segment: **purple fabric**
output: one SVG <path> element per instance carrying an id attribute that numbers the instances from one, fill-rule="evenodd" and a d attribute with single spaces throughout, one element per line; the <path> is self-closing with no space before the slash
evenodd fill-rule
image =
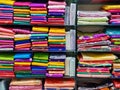
<path id="1" fill-rule="evenodd" d="M 15 61 L 20 62 L 25 62 L 23 61 L 27 62 L 31 62 L 32 61 L 32 57 L 31 59 L 15 59 Z"/>
<path id="2" fill-rule="evenodd" d="M 46 7 L 46 4 L 43 4 L 34 3 L 30 4 L 30 7 Z"/>
<path id="3" fill-rule="evenodd" d="M 14 64 L 14 61 L 7 61 L 3 60 L 5 61 L 1 60 L 0 59 L 0 64 Z"/>
<path id="4" fill-rule="evenodd" d="M 49 77 L 63 77 L 63 74 L 52 74 L 46 73 L 46 76 Z"/>

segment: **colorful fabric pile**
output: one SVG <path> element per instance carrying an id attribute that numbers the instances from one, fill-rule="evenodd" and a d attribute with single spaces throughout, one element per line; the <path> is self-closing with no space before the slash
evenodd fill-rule
<path id="1" fill-rule="evenodd" d="M 11 78 L 15 77 L 13 69 L 14 67 L 14 54 L 12 53 L 0 53 L 0 77 L 5 78 Z"/>
<path id="2" fill-rule="evenodd" d="M 12 29 L 13 28 L 8 28 L 0 27 L 0 50 L 5 51 L 12 51 L 14 48 L 14 34 L 15 34 Z"/>
<path id="3" fill-rule="evenodd" d="M 118 77 L 119 79 L 120 75 L 120 59 L 119 58 L 115 60 L 114 59 L 113 68 L 113 72 L 112 70 L 113 77 L 116 77 L 114 78 Z"/>
<path id="4" fill-rule="evenodd" d="M 18 28 L 14 28 L 13 31 L 17 34 L 14 36 L 15 46 L 15 50 L 30 50 L 31 46 L 30 37 L 30 33 L 29 29 L 24 29 L 20 28 L 22 29 Z"/>
<path id="5" fill-rule="evenodd" d="M 63 77 L 64 76 L 65 70 L 64 71 L 65 67 L 65 63 L 66 55 L 65 54 L 61 54 L 57 53 L 59 54 L 51 53 L 49 58 L 48 69 L 47 68 L 48 72 L 47 74 L 46 72 L 46 76 L 49 77 Z"/>
<path id="6" fill-rule="evenodd" d="M 75 86 L 75 82 L 74 79 L 70 78 L 46 78 L 45 81 L 44 90 L 74 90 Z"/>
<path id="7" fill-rule="evenodd" d="M 47 8 L 45 3 L 38 3 L 40 4 L 36 3 L 31 3 L 30 7 L 31 9 L 30 14 L 31 12 L 31 24 L 46 24 L 47 22 L 47 17 L 46 19 L 47 13 Z"/>
<path id="8" fill-rule="evenodd" d="M 30 7 L 30 2 L 23 2 L 25 3 L 21 2 L 15 2 L 13 7 L 14 9 L 14 24 L 21 25 L 30 25 L 30 8 L 29 5 Z"/>
<path id="9" fill-rule="evenodd" d="M 92 25 L 90 24 L 95 25 L 108 25 L 108 19 L 109 21 L 108 16 L 110 16 L 110 13 L 105 11 L 77 11 L 77 15 L 78 21 L 77 20 L 78 25 L 87 25 L 85 24 Z"/>
<path id="10" fill-rule="evenodd" d="M 102 8 L 105 10 L 111 13 L 110 22 L 109 20 L 110 24 L 120 24 L 120 18 L 119 20 L 120 16 L 120 5 L 106 5 Z"/>
<path id="11" fill-rule="evenodd" d="M 42 87 L 42 80 L 36 79 L 13 79 L 10 83 L 9 90 L 43 90 Z"/>
<path id="12" fill-rule="evenodd" d="M 80 77 L 92 77 L 96 78 L 94 77 L 101 78 L 107 78 L 111 77 L 111 76 L 110 72 L 113 61 L 113 59 L 114 61 L 117 57 L 111 53 L 80 53 L 82 54 L 78 55 L 78 60 L 80 61 L 78 61 L 77 76 Z"/>
<path id="13" fill-rule="evenodd" d="M 31 74 L 31 68 L 32 58 L 32 54 L 30 53 L 16 53 L 14 57 L 15 61 L 14 59 L 14 71 L 16 75 L 17 78 L 27 78 L 32 77 Z"/>
<path id="14" fill-rule="evenodd" d="M 10 1 L 10 3 L 5 3 L 8 1 L 5 2 L 2 0 L 0 2 L 0 24 L 12 24 L 13 22 L 13 11 L 14 13 L 13 9 L 13 5 L 14 1 Z"/>
<path id="15" fill-rule="evenodd" d="M 112 44 L 110 45 L 111 49 L 111 51 L 119 51 L 120 49 L 120 30 L 119 32 L 120 28 L 107 28 L 105 33 L 110 36 L 110 39 Z"/>
<path id="16" fill-rule="evenodd" d="M 65 1 L 49 0 L 48 0 L 48 24 L 51 24 L 56 25 L 54 24 L 64 25 L 65 9 L 66 3 Z"/>
<path id="17" fill-rule="evenodd" d="M 66 41 L 65 37 L 66 35 L 65 28 L 56 28 L 58 27 L 54 28 L 51 27 L 49 31 L 49 35 L 48 39 L 49 45 L 49 51 L 65 51 L 66 50 L 65 45 Z"/>
<path id="18" fill-rule="evenodd" d="M 48 51 L 48 27 L 33 27 L 32 30 L 31 35 L 32 49 L 34 51 Z"/>
<path id="19" fill-rule="evenodd" d="M 45 77 L 47 72 L 48 62 L 48 55 L 49 57 L 48 53 L 34 53 L 32 65 L 32 75 L 36 76 L 37 77 Z"/>
<path id="20" fill-rule="evenodd" d="M 107 34 L 101 33 L 81 33 L 83 32 L 79 33 L 78 39 L 77 42 L 77 47 L 78 51 L 111 51 L 111 48 L 109 46 L 111 43 L 111 41 L 109 41 L 109 37 L 110 38 Z"/>

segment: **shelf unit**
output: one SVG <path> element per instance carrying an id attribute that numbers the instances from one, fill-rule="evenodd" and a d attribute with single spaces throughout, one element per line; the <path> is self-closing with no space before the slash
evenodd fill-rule
<path id="1" fill-rule="evenodd" d="M 77 10 L 79 10 L 83 11 L 81 10 L 86 11 L 93 11 L 97 10 L 97 11 L 101 10 L 101 6 L 106 5 L 120 5 L 120 0 L 114 0 L 110 2 L 96 3 L 92 3 L 91 1 L 93 0 L 77 0 Z M 96 27 L 100 27 L 98 28 L 103 29 L 109 27 L 113 27 L 114 28 L 119 27 L 120 29 L 120 24 L 110 24 L 106 25 L 102 24 L 104 25 L 92 24 L 80 24 L 82 25 L 76 24 L 77 26 L 77 32 L 78 32 L 84 28 L 86 28 L 83 30 L 88 29 L 89 29 L 90 26 L 92 28 Z M 79 83 L 83 82 L 87 81 L 85 82 L 89 82 L 92 81 L 90 82 L 96 81 L 96 82 L 100 80 L 106 81 L 110 81 L 111 83 L 111 80 L 116 79 L 120 79 L 120 77 L 115 77 L 111 76 L 110 78 L 103 78 L 89 77 L 76 77 L 77 79 L 77 88 L 79 85 Z M 90 51 L 78 51 L 78 49 L 76 54 L 78 55 L 78 54 L 83 52 L 87 52 L 92 53 L 90 52 L 95 53 L 107 53 L 120 54 L 120 51 L 104 51 L 100 50 Z M 83 33 L 86 32 L 85 30 Z M 94 30 L 93 32 L 95 32 Z M 77 24 L 77 21 L 76 22 Z"/>

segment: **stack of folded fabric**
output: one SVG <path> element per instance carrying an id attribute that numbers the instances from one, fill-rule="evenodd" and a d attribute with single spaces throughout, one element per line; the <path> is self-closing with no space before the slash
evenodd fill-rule
<path id="1" fill-rule="evenodd" d="M 120 16 L 120 5 L 106 5 L 102 8 L 105 10 L 111 13 L 110 22 L 109 20 L 110 24 L 120 24 L 120 18 L 119 20 Z"/>
<path id="2" fill-rule="evenodd" d="M 49 77 L 63 77 L 63 76 L 65 72 L 64 68 L 65 70 L 65 62 L 66 56 L 67 55 L 63 54 L 58 53 L 60 54 L 51 53 L 49 58 L 48 69 L 47 68 L 48 72 L 47 74 L 46 72 L 46 76 Z"/>
<path id="3" fill-rule="evenodd" d="M 32 47 L 31 47 L 33 51 L 48 51 L 48 27 L 34 27 L 32 28 L 31 37 Z"/>
<path id="4" fill-rule="evenodd" d="M 113 72 L 112 70 L 113 77 L 118 77 L 119 79 L 120 75 L 120 59 L 116 59 L 115 61 L 114 59 L 113 68 Z"/>
<path id="5" fill-rule="evenodd" d="M 66 4 L 64 0 L 60 1 L 56 0 L 48 0 L 48 24 L 53 24 L 54 25 L 55 24 L 64 25 L 64 20 L 65 12 L 65 8 Z"/>
<path id="6" fill-rule="evenodd" d="M 48 53 L 34 53 L 33 57 L 32 68 L 31 67 L 32 71 L 32 75 L 36 76 L 37 77 L 45 77 L 46 73 L 47 73 L 48 61 Z"/>
<path id="7" fill-rule="evenodd" d="M 0 24 L 12 24 L 13 22 L 13 5 L 14 1 L 7 1 L 5 2 L 2 0 L 0 2 Z"/>
<path id="8" fill-rule="evenodd" d="M 120 28 L 107 28 L 105 33 L 110 36 L 110 39 L 112 44 L 110 45 L 111 51 L 120 51 L 120 30 L 119 32 Z"/>
<path id="9" fill-rule="evenodd" d="M 115 88 L 114 89 L 114 90 L 119 90 L 120 88 L 120 80 L 113 80 L 113 84 Z M 112 90 L 113 90 L 113 89 L 112 89 Z"/>
<path id="10" fill-rule="evenodd" d="M 15 60 L 14 65 L 14 71 L 16 75 L 17 78 L 27 78 L 31 77 L 31 70 L 32 56 L 31 58 L 32 54 L 30 53 L 16 53 L 14 57 Z"/>
<path id="11" fill-rule="evenodd" d="M 111 43 L 112 42 L 108 39 L 110 38 L 107 34 L 101 33 L 81 33 L 83 32 L 79 33 L 78 39 L 77 42 L 77 47 L 78 51 L 111 51 L 111 48 L 109 46 Z"/>
<path id="12" fill-rule="evenodd" d="M 15 50 L 30 50 L 31 46 L 30 38 L 30 34 L 24 34 L 20 33 L 18 34 L 16 34 L 14 39 L 15 41 Z M 18 30 L 19 32 L 19 29 L 13 29 L 17 31 Z M 24 33 L 26 32 L 26 31 L 24 32 L 24 29 L 23 30 Z M 29 32 L 28 30 L 27 33 Z"/>
<path id="13" fill-rule="evenodd" d="M 66 50 L 65 45 L 66 41 L 65 36 L 66 31 L 65 33 L 65 28 L 51 28 L 50 27 L 48 40 L 49 44 L 49 51 L 65 51 Z"/>
<path id="14" fill-rule="evenodd" d="M 42 90 L 42 80 L 38 79 L 12 79 L 12 81 L 10 83 L 9 90 Z"/>
<path id="15" fill-rule="evenodd" d="M 78 25 L 86 25 L 84 24 L 92 25 L 90 24 L 95 25 L 108 25 L 108 19 L 109 21 L 108 16 L 110 16 L 110 13 L 105 11 L 77 11 L 77 15 L 78 21 L 77 20 Z"/>
<path id="16" fill-rule="evenodd" d="M 30 25 L 30 9 L 29 5 L 30 7 L 30 2 L 15 2 L 13 7 L 14 9 L 14 24 L 25 25 Z"/>
<path id="17" fill-rule="evenodd" d="M 40 4 L 36 3 L 32 3 L 30 4 L 31 12 L 30 10 L 31 16 L 31 24 L 46 24 L 47 22 L 47 16 L 46 18 L 47 14 L 47 8 L 45 3 L 38 3 Z"/>
<path id="18" fill-rule="evenodd" d="M 113 61 L 113 59 L 114 61 L 117 57 L 111 53 L 80 53 L 82 54 L 78 55 L 78 57 L 79 63 L 78 61 L 77 76 L 80 77 L 90 77 L 105 78 L 109 78 L 111 76 L 110 71 Z"/>
<path id="19" fill-rule="evenodd" d="M 0 27 L 0 50 L 5 51 L 10 51 L 14 49 L 14 34 L 15 34 L 13 30 L 10 28 L 8 28 Z"/>
<path id="20" fill-rule="evenodd" d="M 14 65 L 14 54 L 12 53 L 0 53 L 0 77 L 6 77 L 4 78 L 8 77 L 7 78 L 15 77 L 13 69 Z"/>
<path id="21" fill-rule="evenodd" d="M 75 82 L 74 79 L 70 78 L 46 78 L 45 81 L 44 90 L 74 90 L 75 86 Z"/>

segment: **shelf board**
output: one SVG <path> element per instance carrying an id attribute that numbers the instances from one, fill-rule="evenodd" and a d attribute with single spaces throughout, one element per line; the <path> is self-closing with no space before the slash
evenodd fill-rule
<path id="1" fill-rule="evenodd" d="M 13 50 L 15 51 L 11 50 L 13 51 L 9 50 L 5 51 L 4 50 L 0 50 L 0 52 L 32 52 L 30 53 L 35 52 L 42 52 L 55 53 L 75 53 L 75 51 L 30 51 L 32 50 L 26 51 L 19 51 Z"/>
<path id="2" fill-rule="evenodd" d="M 49 77 L 44 76 L 40 77 L 0 77 L 0 79 L 11 79 L 18 78 L 16 79 L 25 78 L 29 78 L 27 79 L 32 78 L 39 78 L 41 79 L 44 78 L 42 79 L 47 78 L 75 78 L 75 76 L 71 76 L 73 77 L 69 76 L 57 77 Z"/>
<path id="3" fill-rule="evenodd" d="M 84 25 L 77 25 L 77 27 L 84 26 L 120 26 L 120 24 L 111 24 L 105 25 L 101 25 L 95 24 L 97 25 L 93 24 L 95 25 L 86 24 L 82 24 Z"/>
<path id="4" fill-rule="evenodd" d="M 94 1 L 92 4 L 91 0 L 77 0 L 78 5 L 90 4 L 93 5 L 106 5 L 104 4 L 112 5 L 116 4 L 116 5 L 120 4 L 120 1 L 118 0 L 114 1 L 116 0 L 113 1 L 105 2 L 96 3 L 98 2 L 94 3 Z"/>
<path id="5" fill-rule="evenodd" d="M 53 24 L 55 25 L 51 24 L 52 25 L 48 24 L 50 25 L 46 24 L 38 24 L 30 25 L 18 24 L 0 24 L 2 26 L 40 26 L 44 27 L 42 26 L 50 27 L 54 26 L 52 27 L 76 27 L 76 25 L 57 25 Z"/>

